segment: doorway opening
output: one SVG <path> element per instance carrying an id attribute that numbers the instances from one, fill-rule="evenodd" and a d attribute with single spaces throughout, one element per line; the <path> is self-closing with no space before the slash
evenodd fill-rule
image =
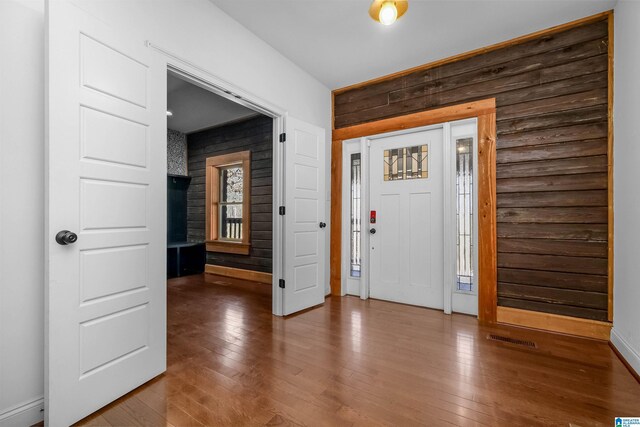
<path id="1" fill-rule="evenodd" d="M 342 236 L 342 294 L 357 295 L 364 299 L 370 297 L 443 310 L 447 313 L 456 312 L 478 315 L 477 192 L 476 188 L 478 151 L 477 120 L 474 118 L 343 141 Z"/>
<path id="2" fill-rule="evenodd" d="M 263 284 L 268 288 L 273 282 L 273 152 L 274 119 L 206 89 L 170 69 L 167 76 L 167 275 L 168 279 L 196 274 L 205 274 L 205 283 L 226 284 L 225 278 L 241 279 Z"/>

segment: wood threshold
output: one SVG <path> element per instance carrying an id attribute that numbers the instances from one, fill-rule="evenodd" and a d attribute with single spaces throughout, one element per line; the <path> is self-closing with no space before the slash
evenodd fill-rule
<path id="1" fill-rule="evenodd" d="M 479 276 L 478 280 L 479 292 L 478 296 L 479 312 L 478 319 L 482 322 L 495 322 L 497 302 L 497 229 L 496 206 L 496 107 L 495 98 L 482 100 L 415 113 L 334 130 L 332 141 L 331 178 L 331 209 L 330 282 L 332 295 L 341 295 L 342 219 L 342 142 L 345 140 L 435 124 L 476 117 L 478 121 L 478 160 L 480 180 L 478 184 L 479 214 Z"/>
<path id="2" fill-rule="evenodd" d="M 228 267 L 211 264 L 205 264 L 205 273 L 228 277 L 262 283 L 272 285 L 272 273 L 259 272 L 250 270 Z"/>
<path id="3" fill-rule="evenodd" d="M 419 71 L 426 70 L 466 59 L 510 46 L 524 43 L 542 36 L 552 35 L 576 27 L 604 20 L 613 15 L 613 10 L 609 10 L 597 14 L 545 29 L 491 45 L 459 54 L 386 75 L 333 90 L 333 94 L 336 95 L 352 90 L 394 79 L 400 77 Z"/>
<path id="4" fill-rule="evenodd" d="M 525 310 L 499 306 L 497 309 L 497 322 L 500 323 L 565 334 L 605 341 L 609 341 L 610 333 L 612 327 L 612 323 L 593 320 Z"/>

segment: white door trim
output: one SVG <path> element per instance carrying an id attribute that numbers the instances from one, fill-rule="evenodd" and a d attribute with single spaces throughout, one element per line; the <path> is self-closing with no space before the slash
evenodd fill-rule
<path id="1" fill-rule="evenodd" d="M 369 251 L 370 243 L 369 224 L 370 204 L 369 189 L 370 185 L 369 166 L 371 140 L 372 136 L 360 138 L 361 166 L 361 222 L 362 226 L 361 237 L 361 267 L 360 290 L 360 298 L 364 300 L 368 299 L 370 294 L 370 286 L 369 279 L 370 275 L 369 268 Z"/>
<path id="2" fill-rule="evenodd" d="M 194 84 L 269 117 L 273 118 L 273 208 L 272 236 L 273 241 L 272 276 L 272 313 L 277 316 L 283 316 L 283 290 L 279 286 L 279 279 L 284 277 L 283 237 L 284 225 L 284 218 L 278 214 L 279 206 L 284 206 L 284 151 L 282 146 L 279 142 L 279 135 L 284 132 L 287 111 L 259 97 L 216 76 L 210 72 L 181 57 L 162 48 L 147 40 L 146 45 L 163 56 L 167 65 L 167 70 Z"/>

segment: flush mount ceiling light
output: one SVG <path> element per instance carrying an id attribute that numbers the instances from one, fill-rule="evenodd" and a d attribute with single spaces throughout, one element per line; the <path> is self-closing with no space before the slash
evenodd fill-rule
<path id="1" fill-rule="evenodd" d="M 369 11 L 369 15 L 375 20 L 387 26 L 392 24 L 406 12 L 408 8 L 408 0 L 399 0 L 395 1 L 389 0 L 374 0 L 371 5 Z"/>

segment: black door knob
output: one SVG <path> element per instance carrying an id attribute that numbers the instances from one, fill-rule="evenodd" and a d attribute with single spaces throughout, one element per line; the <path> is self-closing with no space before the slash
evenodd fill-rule
<path id="1" fill-rule="evenodd" d="M 375 228 L 371 228 L 369 231 L 370 231 L 370 234 L 374 234 L 376 233 L 376 229 Z"/>
<path id="2" fill-rule="evenodd" d="M 61 230 L 63 231 L 58 232 L 55 238 L 56 242 L 61 245 L 67 245 L 72 244 L 76 242 L 78 238 L 76 234 L 70 231 L 66 230 Z"/>
<path id="3" fill-rule="evenodd" d="M 322 222 L 320 222 L 319 225 L 320 228 L 324 228 L 326 227 L 326 223 Z"/>

